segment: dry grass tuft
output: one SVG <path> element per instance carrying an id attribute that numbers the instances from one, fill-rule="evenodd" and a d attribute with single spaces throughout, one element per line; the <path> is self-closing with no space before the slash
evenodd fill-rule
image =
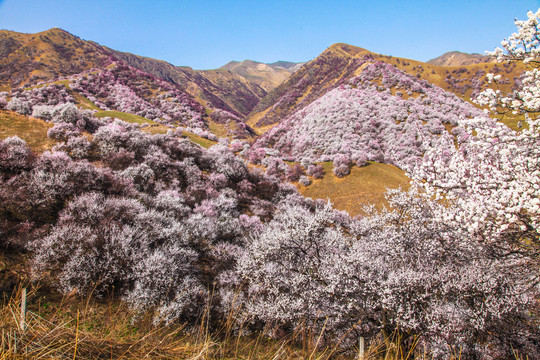
<path id="1" fill-rule="evenodd" d="M 204 315 L 199 325 L 189 329 L 179 324 L 153 326 L 150 314 L 138 314 L 132 311 L 122 302 L 110 300 L 98 301 L 92 298 L 81 299 L 74 295 L 61 297 L 48 295 L 43 296 L 43 291 L 32 290 L 27 294 L 28 306 L 24 328 L 21 322 L 21 288 L 19 287 L 0 309 L 0 359 L 152 359 L 295 359 L 304 358 L 302 347 L 294 346 L 294 336 L 278 341 L 272 340 L 262 334 L 246 336 L 239 336 L 236 321 L 230 316 L 215 333 L 209 333 L 208 318 Z"/>

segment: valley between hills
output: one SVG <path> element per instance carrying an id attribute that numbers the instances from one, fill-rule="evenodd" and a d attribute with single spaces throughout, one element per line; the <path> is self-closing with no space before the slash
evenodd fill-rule
<path id="1" fill-rule="evenodd" d="M 0 30 L 0 291 L 5 299 L 0 312 L 2 335 L 0 358 L 321 358 L 354 358 L 367 341 L 366 359 L 502 359 L 540 356 L 538 272 L 540 195 L 537 88 L 537 52 L 526 48 L 525 55 L 509 45 L 504 52 L 489 56 L 452 51 L 426 62 L 380 54 L 347 43 L 334 43 L 315 58 L 301 63 L 285 62 L 232 61 L 217 69 L 199 70 L 112 49 L 56 28 L 33 34 Z M 28 318 L 17 317 L 24 288 L 29 290 Z M 536 26 L 531 17 L 519 30 Z"/>
<path id="2" fill-rule="evenodd" d="M 373 53 L 365 49 L 345 44 L 334 44 L 313 60 L 306 63 L 292 63 L 284 61 L 271 64 L 265 64 L 247 60 L 241 62 L 233 61 L 216 70 L 194 70 L 186 66 L 175 66 L 163 61 L 117 51 L 77 37 L 61 29 L 54 28 L 37 34 L 25 34 L 2 30 L 0 34 L 0 42 L 3 52 L 0 62 L 0 89 L 10 90 L 18 88 L 28 90 L 53 84 L 64 85 L 78 107 L 95 111 L 98 117 L 116 117 L 122 120 L 151 126 L 147 131 L 167 131 L 169 127 L 186 126 L 185 135 L 208 147 L 220 137 L 245 141 L 258 145 L 256 140 L 278 123 L 303 109 L 332 90 L 347 83 L 362 73 L 368 62 L 380 62 L 392 66 L 406 74 L 440 88 L 469 103 L 474 96 L 487 87 L 486 73 L 502 74 L 501 90 L 510 91 L 525 68 L 511 64 L 498 64 L 487 56 L 450 52 L 426 63 Z M 96 106 L 88 97 L 94 98 L 95 94 L 72 88 L 68 78 L 83 77 L 101 72 L 116 73 L 120 71 L 133 74 L 144 73 L 145 77 L 127 86 L 144 88 L 144 94 L 137 90 L 137 95 L 145 101 L 156 101 L 160 80 L 191 99 L 202 121 L 192 127 L 181 118 L 155 120 L 147 111 L 102 103 Z M 408 180 L 401 170 L 392 166 L 400 164 L 390 161 L 382 161 L 391 165 L 382 169 L 370 167 L 356 169 L 348 179 L 352 186 L 341 186 L 342 179 L 332 175 L 331 164 L 325 165 L 327 177 L 323 180 L 313 179 L 311 188 L 299 186 L 300 191 L 307 195 L 332 201 L 337 208 L 358 215 L 364 201 L 357 201 L 356 195 L 378 206 L 384 203 L 385 187 L 408 187 Z M 41 133 L 42 138 L 16 131 L 6 123 L 3 131 L 5 135 L 20 135 L 26 140 L 52 144 L 51 140 Z M 380 186 L 368 186 L 373 182 L 361 180 L 363 176 L 389 180 L 375 181 Z M 367 161 L 377 161 L 381 154 L 368 154 Z M 397 88 L 393 85 L 382 85 L 395 95 Z M 516 119 L 505 119 L 511 127 L 516 127 Z M 419 95 L 400 94 L 401 98 Z M 449 127 L 456 125 L 442 122 L 443 126 Z M 287 155 L 290 161 L 301 161 Z M 127 68 L 118 71 L 118 66 Z"/>

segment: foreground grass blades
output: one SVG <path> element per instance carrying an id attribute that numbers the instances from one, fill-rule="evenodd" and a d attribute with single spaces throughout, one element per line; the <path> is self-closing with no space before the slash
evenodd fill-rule
<path id="1" fill-rule="evenodd" d="M 90 296 L 83 299 L 75 294 L 60 296 L 46 288 L 32 288 L 27 295 L 27 308 L 24 325 L 21 320 L 21 301 L 22 289 L 19 285 L 10 298 L 6 298 L 0 308 L 0 359 L 199 359 L 335 359 L 394 360 L 431 359 L 430 355 L 413 345 L 412 350 L 404 351 L 399 337 L 394 334 L 387 339 L 380 338 L 366 346 L 363 357 L 359 355 L 357 346 L 346 353 L 336 347 L 319 347 L 319 340 L 323 334 L 313 334 L 311 329 L 305 328 L 287 336 L 282 336 L 270 327 L 260 333 L 249 333 L 239 322 L 234 311 L 214 330 L 210 330 L 206 311 L 196 327 L 188 327 L 177 324 L 166 325 L 153 325 L 150 314 L 133 313 L 124 303 L 109 298 L 97 300 Z M 455 350 L 451 360 L 461 359 L 459 350 Z M 526 359 L 520 357 L 516 353 L 516 359 Z"/>

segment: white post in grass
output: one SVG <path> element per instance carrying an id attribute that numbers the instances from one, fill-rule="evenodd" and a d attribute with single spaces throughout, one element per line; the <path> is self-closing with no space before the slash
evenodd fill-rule
<path id="1" fill-rule="evenodd" d="M 360 360 L 364 360 L 365 348 L 365 341 L 364 337 L 360 337 L 359 340 L 359 348 L 358 359 Z"/>
<path id="2" fill-rule="evenodd" d="M 26 326 L 25 319 L 26 321 L 26 307 L 27 289 L 25 288 L 22 289 L 21 304 L 20 323 L 20 327 L 21 331 L 24 331 Z"/>

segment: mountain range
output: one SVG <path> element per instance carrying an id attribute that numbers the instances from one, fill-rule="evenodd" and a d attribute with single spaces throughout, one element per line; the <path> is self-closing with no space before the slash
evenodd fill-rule
<path id="1" fill-rule="evenodd" d="M 232 62 L 218 69 L 212 70 L 195 70 L 186 66 L 176 66 L 163 61 L 114 50 L 90 41 L 83 40 L 59 28 L 54 28 L 35 34 L 26 34 L 3 30 L 0 31 L 0 86 L 4 89 L 46 81 L 59 77 L 72 75 L 95 68 L 103 68 L 110 64 L 111 60 L 119 60 L 132 67 L 174 84 L 204 105 L 228 111 L 239 116 L 247 115 L 258 102 L 274 87 L 288 77 L 300 64 L 285 62 L 279 62 L 272 64 L 265 64 L 247 60 L 240 63 Z"/>
<path id="2" fill-rule="evenodd" d="M 193 139 L 204 144 L 222 137 L 247 140 L 247 148 L 240 155 L 257 164 L 262 154 L 305 164 L 328 161 L 341 162 L 342 172 L 353 163 L 362 164 L 366 161 L 375 161 L 397 166 L 383 171 L 408 170 L 424 150 L 419 137 L 434 139 L 443 131 L 453 131 L 457 134 L 455 119 L 461 114 L 472 116 L 481 114 L 472 99 L 488 85 L 486 73 L 500 74 L 499 88 L 508 92 L 516 85 L 523 70 L 520 65 L 495 63 L 484 55 L 449 52 L 425 63 L 419 61 L 378 54 L 363 48 L 343 43 L 334 43 L 313 60 L 303 63 L 280 61 L 268 64 L 250 60 L 232 61 L 217 69 L 195 70 L 186 66 L 176 66 L 164 61 L 118 51 L 78 37 L 57 27 L 37 34 L 27 34 L 0 30 L 0 90 L 9 91 L 3 95 L 4 101 L 15 98 L 21 102 L 18 113 L 30 115 L 33 105 L 50 105 L 66 101 L 75 103 L 79 108 L 91 110 L 98 117 L 116 117 L 125 121 L 142 123 L 155 129 L 181 128 Z M 320 192 L 316 189 L 324 183 L 313 179 L 309 192 L 327 194 L 338 192 L 336 187 L 327 183 Z M 65 94 L 51 98 L 51 94 L 58 91 L 58 85 Z M 376 112 L 372 105 L 374 100 L 378 104 Z M 381 201 L 382 190 L 376 201 Z"/>
<path id="3" fill-rule="evenodd" d="M 328 48 L 316 58 L 291 75 L 286 81 L 266 95 L 254 108 L 247 118 L 247 123 L 255 129 L 262 129 L 263 133 L 268 127 L 277 123 L 282 119 L 308 105 L 329 91 L 345 83 L 360 74 L 367 65 L 368 61 L 386 63 L 408 74 L 455 94 L 466 101 L 470 101 L 487 83 L 485 75 L 489 73 L 502 74 L 503 80 L 500 85 L 505 90 L 509 90 L 514 84 L 514 80 L 519 77 L 523 69 L 513 64 L 499 64 L 488 62 L 479 62 L 466 65 L 446 66 L 434 64 L 442 61 L 437 59 L 447 59 L 451 57 L 446 54 L 427 63 L 384 55 L 374 53 L 362 48 L 346 44 L 338 43 Z M 469 62 L 479 61 L 477 55 L 461 54 L 460 59 L 469 59 Z"/>
<path id="4" fill-rule="evenodd" d="M 512 83 L 514 76 L 519 76 L 519 70 L 502 69 L 485 55 L 450 52 L 425 63 L 417 61 L 376 54 L 362 48 L 340 43 L 331 46 L 316 58 L 306 63 L 294 63 L 283 61 L 267 64 L 250 60 L 232 61 L 218 69 L 210 70 L 195 70 L 186 66 L 176 66 L 163 61 L 114 50 L 90 41 L 83 40 L 59 28 L 54 28 L 35 34 L 26 34 L 3 30 L 0 31 L 0 88 L 5 90 L 19 86 L 26 86 L 43 81 L 47 82 L 59 77 L 74 75 L 95 68 L 104 68 L 114 60 L 119 60 L 129 66 L 171 83 L 188 94 L 206 108 L 224 110 L 244 119 L 256 128 L 275 123 L 283 116 L 308 104 L 339 83 L 358 75 L 361 70 L 359 63 L 366 56 L 391 64 L 408 73 L 468 99 L 479 89 L 487 72 L 507 72 Z M 279 99 L 285 95 L 300 100 L 291 105 Z"/>

